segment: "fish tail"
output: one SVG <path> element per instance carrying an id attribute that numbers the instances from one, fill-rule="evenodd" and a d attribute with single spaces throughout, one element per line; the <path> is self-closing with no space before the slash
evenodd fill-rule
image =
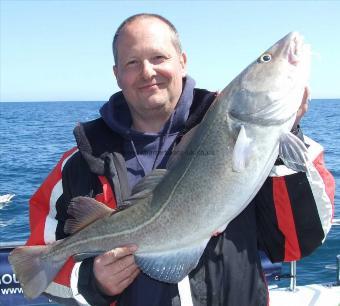
<path id="1" fill-rule="evenodd" d="M 30 299 L 38 297 L 47 287 L 52 281 L 64 263 L 63 259 L 59 261 L 54 261 L 44 256 L 49 252 L 53 245 L 43 245 L 39 246 L 25 246 L 14 249 L 9 256 L 9 262 L 11 263 L 14 272 L 22 287 L 25 296 Z"/>

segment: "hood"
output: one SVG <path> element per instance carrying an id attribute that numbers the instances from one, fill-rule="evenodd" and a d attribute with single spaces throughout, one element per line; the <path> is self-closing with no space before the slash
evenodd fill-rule
<path id="1" fill-rule="evenodd" d="M 169 128 L 170 123 L 171 125 L 169 134 L 175 133 L 182 129 L 188 117 L 190 108 L 193 98 L 193 93 L 195 82 L 191 77 L 188 76 L 183 79 L 184 87 L 178 103 L 175 109 L 172 120 L 168 120 L 161 131 L 158 133 L 144 133 L 131 129 L 132 120 L 130 111 L 128 105 L 122 92 L 120 91 L 111 96 L 108 102 L 103 105 L 100 110 L 100 114 L 106 124 L 115 132 L 119 134 L 126 139 L 137 138 L 141 137 L 146 138 L 153 138 L 165 133 Z"/>

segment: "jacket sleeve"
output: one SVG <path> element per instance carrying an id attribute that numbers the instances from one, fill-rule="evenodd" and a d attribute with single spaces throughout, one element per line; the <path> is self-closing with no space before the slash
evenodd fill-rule
<path id="1" fill-rule="evenodd" d="M 257 219 L 258 237 L 260 248 L 264 250 L 272 262 L 287 261 L 297 260 L 308 255 L 321 245 L 330 229 L 334 210 L 334 204 L 335 182 L 333 177 L 329 171 L 325 168 L 322 146 L 304 135 L 304 141 L 308 149 L 308 169 L 307 173 L 301 172 L 295 172 L 282 164 L 275 164 L 269 176 L 255 198 Z"/>
<path id="2" fill-rule="evenodd" d="M 30 200 L 29 214 L 30 232 L 30 236 L 26 244 L 29 245 L 44 245 L 52 243 L 56 241 L 56 231 L 58 222 L 56 217 L 57 213 L 56 208 L 57 202 L 63 198 L 62 173 L 63 168 L 67 161 L 78 151 L 75 147 L 64 154 L 61 159 Z M 50 295 L 58 297 L 62 299 L 67 299 L 73 297 L 72 291 L 70 287 L 70 277 L 74 264 L 73 260 L 70 258 L 65 264 L 52 283 L 48 287 L 45 292 Z"/>

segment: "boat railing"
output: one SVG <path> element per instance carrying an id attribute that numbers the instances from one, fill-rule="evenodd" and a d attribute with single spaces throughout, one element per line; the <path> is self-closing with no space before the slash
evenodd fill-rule
<path id="1" fill-rule="evenodd" d="M 296 290 L 297 273 L 297 270 L 296 265 L 297 265 L 296 261 L 292 261 L 291 263 L 290 261 L 290 283 L 289 290 L 293 292 L 297 291 Z"/>
<path id="2" fill-rule="evenodd" d="M 290 274 L 285 276 L 289 278 L 290 278 L 290 282 L 289 289 L 290 291 L 295 292 L 296 291 L 297 281 L 297 263 L 296 261 L 292 261 L 291 263 L 290 261 Z M 333 283 L 328 284 L 331 285 L 340 286 L 340 254 L 336 256 L 336 281 Z M 281 275 L 281 277 L 283 276 L 285 275 Z"/>

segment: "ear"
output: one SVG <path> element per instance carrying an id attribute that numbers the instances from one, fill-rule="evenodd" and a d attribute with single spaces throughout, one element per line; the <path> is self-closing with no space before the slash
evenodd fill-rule
<path id="1" fill-rule="evenodd" d="M 182 54 L 180 56 L 180 63 L 182 67 L 182 76 L 184 77 L 186 76 L 187 64 L 187 58 L 186 53 L 182 52 Z"/>
<path id="2" fill-rule="evenodd" d="M 117 82 L 117 84 L 119 87 L 120 88 L 121 88 L 119 76 L 118 69 L 116 65 L 114 65 L 113 68 L 113 72 Z"/>

